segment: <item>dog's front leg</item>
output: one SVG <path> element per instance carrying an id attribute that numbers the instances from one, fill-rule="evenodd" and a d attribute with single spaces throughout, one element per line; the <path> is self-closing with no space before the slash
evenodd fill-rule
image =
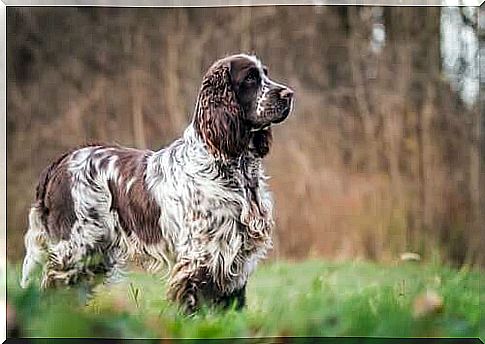
<path id="1" fill-rule="evenodd" d="M 178 303 L 179 305 L 186 314 L 193 314 L 198 310 L 202 301 L 201 299 L 201 292 L 207 279 L 207 269 L 197 260 L 193 261 L 193 260 L 184 259 L 175 265 L 169 282 L 168 293 L 168 298 L 172 301 Z"/>
<path id="2" fill-rule="evenodd" d="M 237 289 L 230 293 L 222 296 L 216 299 L 216 305 L 220 306 L 224 309 L 228 309 L 232 307 L 236 310 L 243 310 L 246 305 L 246 284 L 241 289 Z"/>

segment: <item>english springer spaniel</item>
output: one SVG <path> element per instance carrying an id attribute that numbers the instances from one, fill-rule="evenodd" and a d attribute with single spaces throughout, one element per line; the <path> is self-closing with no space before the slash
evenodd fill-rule
<path id="1" fill-rule="evenodd" d="M 122 276 L 128 261 L 136 261 L 149 270 L 156 271 L 164 267 L 169 275 L 168 297 L 189 313 L 195 312 L 203 303 L 225 307 L 235 304 L 236 309 L 245 305 L 245 289 L 248 278 L 258 262 L 272 246 L 271 232 L 273 227 L 272 202 L 262 165 L 262 158 L 267 155 L 272 141 L 271 125 L 285 120 L 291 111 L 293 90 L 269 79 L 266 67 L 254 56 L 240 54 L 223 58 L 212 65 L 203 78 L 192 121 L 182 136 L 169 146 L 158 151 L 133 149 L 112 145 L 89 145 L 63 154 L 42 172 L 36 191 L 36 200 L 30 211 L 29 228 L 25 236 L 26 254 L 23 265 L 22 287 L 27 286 L 35 266 L 43 265 L 41 287 L 76 284 L 81 281 L 94 281 L 100 274 L 106 282 Z"/>

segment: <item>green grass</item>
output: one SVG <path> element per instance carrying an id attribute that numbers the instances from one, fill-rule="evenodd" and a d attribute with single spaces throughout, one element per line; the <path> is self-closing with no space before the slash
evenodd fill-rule
<path id="1" fill-rule="evenodd" d="M 8 276 L 8 301 L 15 308 L 24 336 L 49 337 L 81 337 L 85 336 L 147 338 L 154 337 L 182 337 L 189 338 L 212 337 L 311 336 L 430 336 L 477 337 L 481 326 L 479 301 L 479 284 L 485 282 L 478 271 L 458 270 L 440 266 L 409 263 L 392 266 L 387 266 L 361 262 L 353 263 L 330 263 L 319 261 L 309 261 L 301 263 L 277 263 L 261 265 L 251 278 L 248 287 L 248 307 L 242 312 L 233 311 L 221 312 L 205 309 L 193 317 L 186 317 L 177 313 L 176 308 L 165 301 L 164 284 L 158 277 L 137 272 L 131 273 L 126 282 L 110 287 L 102 286 L 86 307 L 79 300 L 80 291 L 68 290 L 59 290 L 41 293 L 34 287 L 22 291 L 18 286 L 18 268 L 10 268 Z M 413 303 L 427 290 L 433 290 L 443 299 L 443 308 L 438 312 L 431 312 L 420 317 L 413 316 Z"/>

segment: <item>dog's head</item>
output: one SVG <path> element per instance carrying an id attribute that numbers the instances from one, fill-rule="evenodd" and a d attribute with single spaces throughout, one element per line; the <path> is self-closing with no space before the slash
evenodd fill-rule
<path id="1" fill-rule="evenodd" d="M 194 122 L 195 129 L 204 141 L 212 154 L 225 158 L 234 158 L 239 156 L 247 150 L 252 149 L 260 156 L 267 154 L 271 137 L 270 125 L 285 121 L 291 111 L 293 100 L 293 91 L 288 87 L 275 82 L 269 78 L 267 69 L 256 56 L 241 54 L 223 58 L 212 65 L 204 76 L 195 111 Z"/>

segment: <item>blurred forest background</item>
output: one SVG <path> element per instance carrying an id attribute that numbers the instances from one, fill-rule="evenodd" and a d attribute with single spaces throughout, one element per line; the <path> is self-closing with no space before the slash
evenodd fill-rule
<path id="1" fill-rule="evenodd" d="M 265 6 L 234 8 L 7 8 L 7 150 L 8 258 L 14 262 L 23 256 L 23 235 L 26 231 L 28 210 L 34 196 L 37 178 L 42 169 L 62 151 L 87 141 L 103 141 L 144 148 L 159 149 L 179 136 L 190 120 L 202 75 L 212 62 L 228 53 L 254 52 L 268 65 L 271 77 L 291 86 L 296 92 L 296 106 L 292 116 L 282 125 L 274 128 L 275 142 L 266 164 L 276 204 L 277 232 L 272 259 L 301 259 L 318 256 L 333 259 L 369 259 L 391 261 L 407 250 L 429 257 L 438 255 L 452 264 L 483 263 L 484 259 L 480 191 L 480 131 L 478 54 L 480 37 L 485 36 L 485 27 L 479 26 L 477 9 L 470 8 L 326 7 L 322 6 L 284 7 Z"/>

